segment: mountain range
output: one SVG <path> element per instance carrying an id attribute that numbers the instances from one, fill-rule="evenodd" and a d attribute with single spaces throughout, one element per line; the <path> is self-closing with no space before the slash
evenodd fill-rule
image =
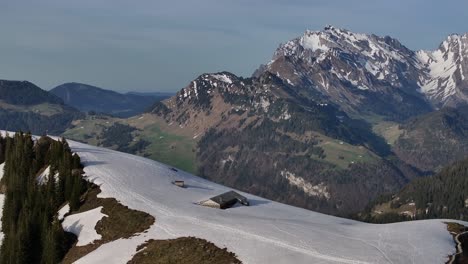
<path id="1" fill-rule="evenodd" d="M 117 117 L 111 108 L 103 108 L 104 98 L 115 98 L 118 102 L 121 95 L 96 96 L 101 90 L 78 84 L 56 88 L 54 92 L 65 91 L 60 97 L 81 98 L 74 100 L 84 108 L 87 103 L 99 112 L 110 113 L 114 115 L 85 115 L 73 118 L 73 123 L 61 131 L 66 137 L 152 158 L 197 174 L 213 181 L 274 200 L 330 214 L 345 215 L 358 212 L 366 207 L 368 203 L 383 193 L 395 193 L 412 180 L 435 173 L 448 164 L 467 156 L 464 106 L 467 102 L 467 35 L 451 35 L 434 51 L 412 51 L 393 38 L 362 34 L 328 26 L 321 31 L 307 31 L 301 36 L 283 44 L 274 52 L 272 60 L 255 71 L 251 77 L 246 78 L 227 72 L 202 74 L 173 96 L 162 101 L 154 100 L 144 113 L 128 118 Z M 91 92 L 80 95 L 80 87 Z M 130 106 L 117 106 L 120 112 Z"/>
<path id="2" fill-rule="evenodd" d="M 7 129 L 16 131 L 21 130 L 41 134 L 48 133 L 59 134 L 69 127 L 74 119 L 79 119 L 85 116 L 74 108 L 67 105 L 58 97 L 41 89 L 32 83 L 25 81 L 18 81 L 0 80 L 0 127 Z"/>
<path id="3" fill-rule="evenodd" d="M 468 78 L 468 34 L 461 35 L 451 34 L 435 51 L 413 51 L 407 48 L 397 40 L 388 36 L 384 37 L 356 33 L 328 25 L 323 31 L 306 31 L 302 36 L 282 44 L 275 52 L 272 60 L 267 64 L 261 66 L 254 76 L 266 71 L 275 74 L 305 97 L 318 97 L 322 100 L 336 104 L 349 113 L 379 114 L 395 120 L 400 120 L 444 106 L 456 106 L 468 103 Z"/>
<path id="4" fill-rule="evenodd" d="M 457 154 L 446 156 L 443 162 L 432 162 L 440 153 L 439 148 L 426 147 L 429 166 L 422 166 L 408 156 L 416 157 L 422 151 L 417 144 L 409 146 L 410 151 L 405 150 L 405 137 L 410 138 L 422 128 L 423 122 L 413 125 L 415 116 L 427 114 L 426 120 L 436 120 L 437 115 L 461 110 L 436 110 L 442 107 L 460 108 L 467 103 L 463 95 L 467 89 L 464 67 L 467 59 L 467 36 L 450 35 L 435 52 L 412 51 L 393 38 L 353 33 L 349 31 L 328 26 L 321 32 L 306 31 L 304 35 L 279 46 L 269 63 L 260 67 L 251 78 L 242 78 L 228 72 L 201 75 L 173 97 L 156 105 L 150 113 L 158 115 L 163 123 L 198 139 L 196 161 L 199 174 L 212 180 L 269 198 L 319 211 L 336 214 L 356 210 L 380 193 L 391 192 L 400 188 L 412 179 L 437 170 L 441 166 L 467 155 L 463 146 Z M 384 122 L 390 122 L 399 128 L 394 147 L 373 129 Z M 445 144 L 431 141 L 430 135 L 418 133 L 421 142 L 433 147 Z M 452 138 L 454 146 L 465 140 L 465 127 L 454 128 L 461 136 Z M 434 126 L 434 134 L 450 131 L 451 125 Z M 452 124 L 463 121 L 461 113 Z M 435 94 L 446 94 L 442 98 Z"/>

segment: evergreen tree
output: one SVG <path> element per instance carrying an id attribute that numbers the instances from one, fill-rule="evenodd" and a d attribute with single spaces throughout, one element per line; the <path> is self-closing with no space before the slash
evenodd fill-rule
<path id="1" fill-rule="evenodd" d="M 57 216 L 58 208 L 67 201 L 74 210 L 78 209 L 80 197 L 84 190 L 84 185 L 80 173 L 72 173 L 74 169 L 81 168 L 80 160 L 77 154 L 73 156 L 66 140 L 54 141 L 49 138 L 43 137 L 35 144 L 30 133 L 25 134 L 20 132 L 15 134 L 13 138 L 0 136 L 0 160 L 4 155 L 5 165 L 5 171 L 2 183 L 6 189 L 2 220 L 2 230 L 5 235 L 0 250 L 0 263 L 12 264 L 35 263 L 59 263 L 66 251 L 64 247 L 65 235 Z M 49 165 L 51 169 L 47 181 L 43 184 L 37 183 L 37 173 Z M 59 175 L 58 183 L 54 175 L 57 171 Z"/>

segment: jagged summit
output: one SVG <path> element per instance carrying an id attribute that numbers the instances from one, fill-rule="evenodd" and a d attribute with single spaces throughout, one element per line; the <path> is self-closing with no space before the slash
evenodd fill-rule
<path id="1" fill-rule="evenodd" d="M 279 47 L 275 52 L 273 58 L 268 64 L 257 71 L 255 75 L 268 71 L 291 84 L 302 94 L 307 97 L 314 92 L 320 92 L 324 99 L 341 106 L 343 110 L 352 113 L 367 111 L 393 117 L 397 119 L 405 119 L 410 115 L 430 111 L 430 106 L 419 93 L 418 81 L 420 66 L 414 52 L 404 46 L 397 40 L 390 37 L 382 37 L 352 32 L 348 30 L 328 26 L 322 31 L 307 31 L 301 36 L 287 42 Z"/>
<path id="2" fill-rule="evenodd" d="M 468 32 L 462 35 L 454 34 L 447 37 L 441 44 L 437 50 L 431 51 L 418 51 L 417 56 L 424 70 L 420 82 L 421 90 L 437 106 L 450 105 L 452 106 L 468 102 Z"/>
<path id="3" fill-rule="evenodd" d="M 468 54 L 468 34 L 453 34 L 447 37 L 436 51 L 411 51 L 396 39 L 388 36 L 382 37 L 372 34 L 355 33 L 349 30 L 328 25 L 321 31 L 306 30 L 304 34 L 281 45 L 275 52 L 271 61 L 257 70 L 254 76 L 266 71 L 271 72 L 299 89 L 305 94 L 307 90 L 317 90 L 328 100 L 337 104 L 349 112 L 362 112 L 363 108 L 380 114 L 389 115 L 382 106 L 393 108 L 392 112 L 404 119 L 408 113 L 416 114 L 445 105 L 455 105 L 468 102 L 467 90 Z"/>

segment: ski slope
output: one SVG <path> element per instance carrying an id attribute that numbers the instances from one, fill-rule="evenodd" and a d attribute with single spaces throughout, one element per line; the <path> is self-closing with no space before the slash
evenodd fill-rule
<path id="1" fill-rule="evenodd" d="M 448 255 L 455 253 L 454 242 L 442 220 L 432 220 L 380 225 L 369 224 L 330 216 L 274 202 L 255 196 L 243 193 L 252 202 L 250 207 L 240 206 L 226 210 L 222 210 L 199 206 L 195 203 L 231 189 L 181 171 L 175 173 L 166 165 L 140 157 L 70 141 L 69 143 L 73 151 L 79 154 L 85 167 L 85 172 L 89 180 L 101 186 L 101 197 L 113 197 L 131 208 L 147 212 L 155 217 L 156 221 L 149 231 L 127 239 L 120 239 L 104 245 L 76 262 L 79 263 L 126 263 L 135 254 L 137 246 L 149 239 L 166 239 L 184 236 L 193 236 L 206 239 L 233 252 L 245 263 L 445 263 Z M 175 179 L 184 180 L 189 188 L 180 188 L 170 183 Z"/>

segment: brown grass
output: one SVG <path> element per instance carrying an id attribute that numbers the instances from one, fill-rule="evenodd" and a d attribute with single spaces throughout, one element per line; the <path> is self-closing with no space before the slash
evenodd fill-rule
<path id="1" fill-rule="evenodd" d="M 94 241 L 94 243 L 84 246 L 76 246 L 76 244 L 70 249 L 64 258 L 63 264 L 72 263 L 77 260 L 93 251 L 103 244 L 122 238 L 128 238 L 137 233 L 140 233 L 150 228 L 155 223 L 155 218 L 147 213 L 130 209 L 117 202 L 117 200 L 113 198 L 98 198 L 97 195 L 101 192 L 98 186 L 92 185 L 88 192 L 83 195 L 84 201 L 78 210 L 71 213 L 74 214 L 84 212 L 102 206 L 102 213 L 108 215 L 98 222 L 96 226 L 96 232 L 102 236 L 101 240 Z"/>
<path id="2" fill-rule="evenodd" d="M 228 252 L 226 248 L 221 249 L 212 243 L 202 239 L 191 237 L 184 237 L 170 240 L 150 240 L 138 247 L 139 252 L 127 264 L 189 264 L 195 263 L 200 264 L 233 264 L 242 263 L 236 257 L 234 253 Z"/>

